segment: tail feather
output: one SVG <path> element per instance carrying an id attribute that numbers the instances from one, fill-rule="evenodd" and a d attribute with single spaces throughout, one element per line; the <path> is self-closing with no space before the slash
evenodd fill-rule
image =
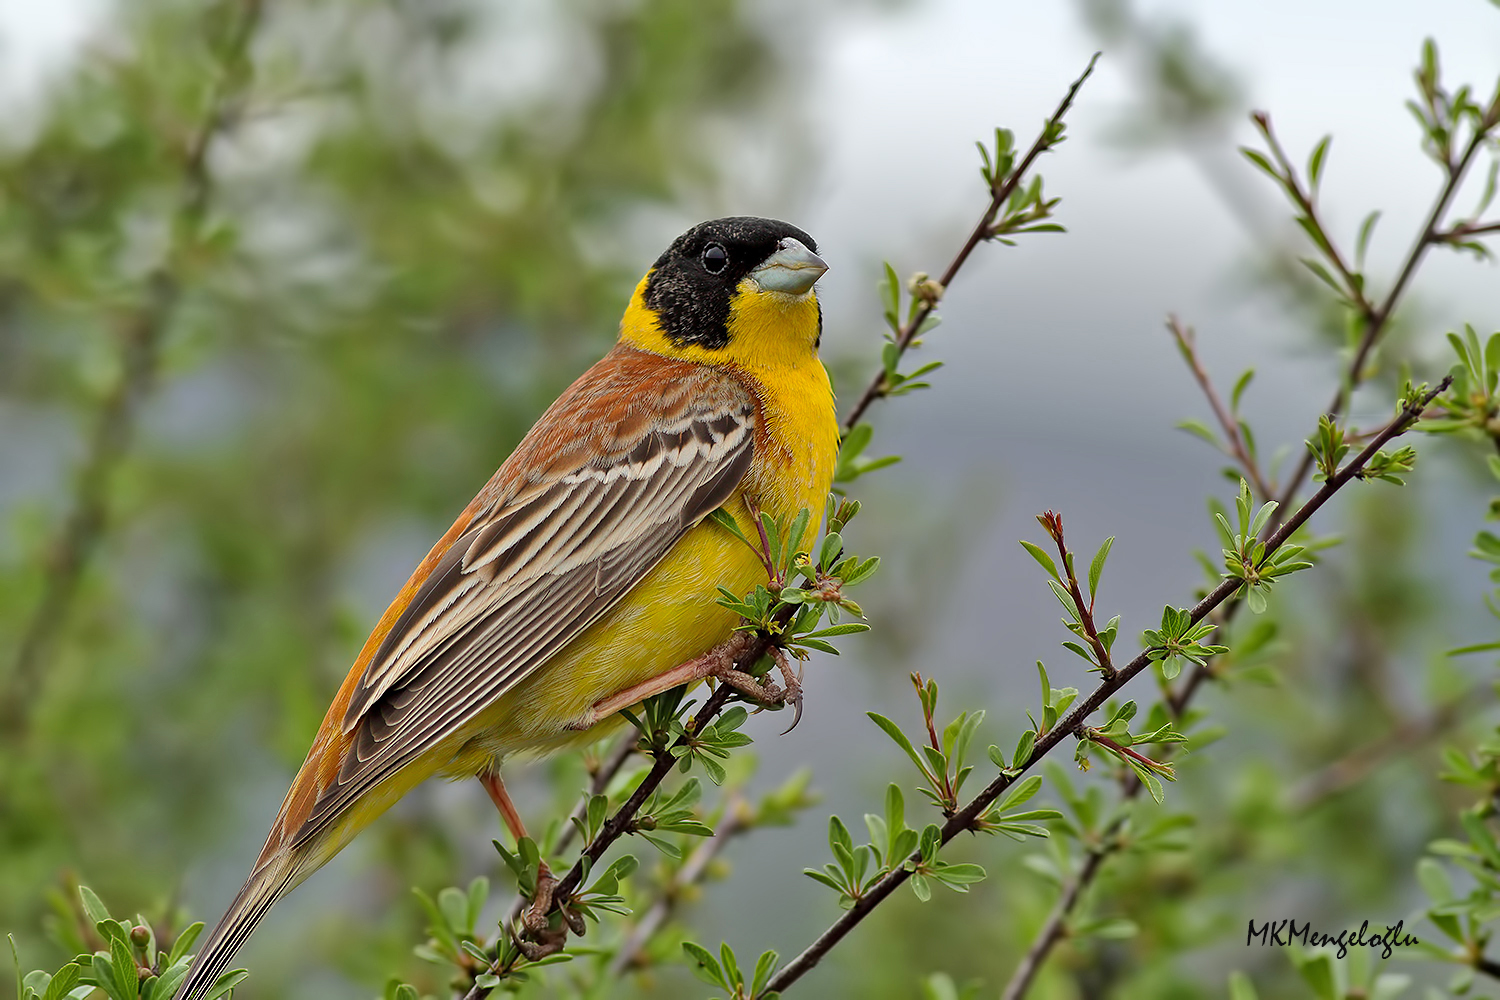
<path id="1" fill-rule="evenodd" d="M 201 1000 L 224 971 L 240 948 L 274 904 L 301 881 L 298 875 L 299 865 L 273 862 L 256 868 L 243 886 L 192 963 L 188 974 L 173 1000 Z"/>

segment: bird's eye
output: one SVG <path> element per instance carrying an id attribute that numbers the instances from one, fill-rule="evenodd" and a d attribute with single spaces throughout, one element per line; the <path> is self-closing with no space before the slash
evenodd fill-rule
<path id="1" fill-rule="evenodd" d="M 722 245 L 713 242 L 704 251 L 702 257 L 703 265 L 706 271 L 715 274 L 722 272 L 727 265 L 729 258 L 727 251 Z"/>

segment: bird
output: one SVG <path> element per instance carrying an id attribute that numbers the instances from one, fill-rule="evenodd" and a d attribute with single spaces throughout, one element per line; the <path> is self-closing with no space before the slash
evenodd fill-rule
<path id="1" fill-rule="evenodd" d="M 746 682 L 732 655 L 737 616 L 716 601 L 719 586 L 744 594 L 766 577 L 763 558 L 711 513 L 722 509 L 748 538 L 756 537 L 763 513 L 784 524 L 806 509 L 818 515 L 830 490 L 840 438 L 832 385 L 819 356 L 823 318 L 814 286 L 827 269 L 811 236 L 786 222 L 742 215 L 699 223 L 672 242 L 634 287 L 612 348 L 550 406 L 416 568 L 372 631 L 334 698 L 246 880 L 192 964 L 175 1000 L 201 1000 L 274 904 L 323 865 L 404 794 L 429 777 L 478 778 L 518 842 L 526 830 L 500 779 L 502 762 L 592 743 L 623 718 L 617 713 L 657 693 L 711 676 Z"/>

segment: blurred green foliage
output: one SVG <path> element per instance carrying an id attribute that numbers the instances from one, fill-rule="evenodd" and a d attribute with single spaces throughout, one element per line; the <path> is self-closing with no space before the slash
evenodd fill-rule
<path id="1" fill-rule="evenodd" d="M 363 584 L 373 567 L 415 563 L 550 399 L 608 344 L 644 252 L 610 236 L 640 218 L 675 236 L 675 206 L 712 201 L 720 161 L 714 138 L 725 120 L 761 113 L 779 97 L 778 71 L 795 50 L 728 0 L 561 3 L 135 0 L 110 11 L 31 116 L 6 115 L 0 131 L 0 419 L 13 460 L 0 540 L 0 692 L 7 704 L 0 757 L 0 927 L 16 929 L 30 967 L 52 952 L 37 936 L 49 891 L 82 877 L 121 910 L 165 918 L 188 868 L 238 831 L 246 775 L 293 768 L 383 599 Z M 332 957 L 347 972 L 370 983 L 407 966 L 421 925 L 407 886 L 460 880 L 450 835 L 410 808 L 375 834 L 374 855 L 401 863 L 399 879 L 374 878 L 362 920 L 343 925 Z M 256 995 L 294 996 L 286 978 L 330 942 L 318 934 L 260 977 Z M 40 608 L 56 605 L 39 643 L 26 638 Z M 93 490 L 100 521 L 75 512 Z M 77 593 L 57 592 L 76 564 Z"/>

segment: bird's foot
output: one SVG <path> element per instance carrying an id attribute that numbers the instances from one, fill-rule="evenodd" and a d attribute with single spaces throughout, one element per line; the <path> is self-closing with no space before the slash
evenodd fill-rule
<path id="1" fill-rule="evenodd" d="M 732 661 L 716 664 L 707 674 L 764 708 L 778 709 L 790 704 L 795 708 L 794 719 L 787 732 L 801 720 L 803 698 L 800 674 L 792 669 L 785 654 L 781 649 L 773 647 L 770 653 L 782 676 L 784 686 L 779 686 L 774 682 L 737 669 Z"/>
<path id="2" fill-rule="evenodd" d="M 544 930 L 540 932 L 527 931 L 528 937 L 522 937 L 507 925 L 513 941 L 518 950 L 530 961 L 534 962 L 563 950 L 567 937 L 567 929 L 562 927 L 555 930 Z"/>
<path id="3" fill-rule="evenodd" d="M 545 862 L 540 862 L 536 879 L 536 889 L 531 903 L 522 915 L 522 925 L 531 936 L 539 938 L 548 930 L 549 915 L 553 907 L 553 898 L 558 881 Z"/>

